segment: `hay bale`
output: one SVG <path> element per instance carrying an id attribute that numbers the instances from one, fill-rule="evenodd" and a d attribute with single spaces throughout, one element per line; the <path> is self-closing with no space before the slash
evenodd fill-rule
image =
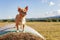
<path id="1" fill-rule="evenodd" d="M 43 39 L 37 36 L 30 33 L 26 33 L 18 32 L 19 33 L 15 32 L 11 32 L 11 33 L 4 34 L 4 35 L 0 37 L 0 40 L 43 40 Z"/>

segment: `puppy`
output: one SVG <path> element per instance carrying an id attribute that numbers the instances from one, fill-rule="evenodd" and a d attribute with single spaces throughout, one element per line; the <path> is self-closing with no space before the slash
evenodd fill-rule
<path id="1" fill-rule="evenodd" d="M 19 14 L 17 14 L 15 20 L 17 31 L 18 33 L 19 31 L 19 25 L 21 27 L 22 27 L 22 33 L 24 31 L 25 23 L 26 23 L 25 16 L 27 15 L 28 7 L 27 5 L 24 9 L 23 9 L 19 7 L 18 6 L 18 10 Z M 22 25 L 22 26 L 21 26 L 21 25 Z"/>

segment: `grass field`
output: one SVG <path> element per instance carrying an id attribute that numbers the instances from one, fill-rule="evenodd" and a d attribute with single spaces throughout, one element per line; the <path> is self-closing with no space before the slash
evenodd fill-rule
<path id="1" fill-rule="evenodd" d="M 36 30 L 41 34 L 48 40 L 60 40 L 60 22 L 29 22 L 25 23 L 29 26 L 30 26 Z M 0 26 L 1 27 L 7 24 L 7 22 L 2 23 L 1 21 Z M 10 22 L 10 24 L 11 24 L 11 23 Z"/>

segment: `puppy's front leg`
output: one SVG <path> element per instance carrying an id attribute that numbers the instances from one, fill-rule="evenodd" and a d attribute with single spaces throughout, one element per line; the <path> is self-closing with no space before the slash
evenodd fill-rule
<path id="1" fill-rule="evenodd" d="M 21 31 L 24 31 L 25 24 L 23 24 L 23 30 Z"/>
<path id="2" fill-rule="evenodd" d="M 19 30 L 18 25 L 17 23 L 16 26 L 17 30 Z"/>

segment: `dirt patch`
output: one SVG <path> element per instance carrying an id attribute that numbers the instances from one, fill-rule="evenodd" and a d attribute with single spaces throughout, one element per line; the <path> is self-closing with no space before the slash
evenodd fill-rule
<path id="1" fill-rule="evenodd" d="M 43 40 L 43 39 L 37 36 L 30 33 L 22 33 L 18 32 L 20 33 L 13 32 L 15 33 L 12 32 L 10 33 L 4 34 L 4 35 L 0 37 L 0 40 Z"/>

